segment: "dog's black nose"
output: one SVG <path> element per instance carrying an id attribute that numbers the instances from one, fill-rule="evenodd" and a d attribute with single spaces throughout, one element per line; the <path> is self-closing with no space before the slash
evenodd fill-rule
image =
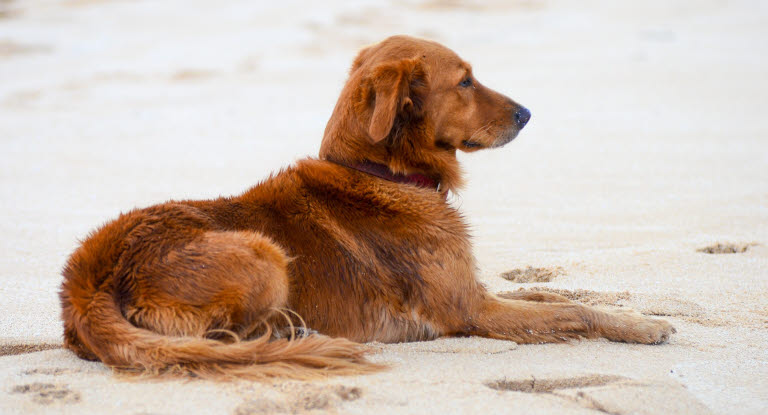
<path id="1" fill-rule="evenodd" d="M 530 119 L 531 115 L 530 111 L 526 107 L 521 107 L 514 113 L 514 119 L 516 123 L 519 128 L 523 128 L 527 123 Z"/>

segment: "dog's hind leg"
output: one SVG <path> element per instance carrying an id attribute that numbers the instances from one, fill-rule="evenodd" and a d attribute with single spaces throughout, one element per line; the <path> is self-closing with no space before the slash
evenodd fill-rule
<path id="1" fill-rule="evenodd" d="M 503 299 L 486 294 L 467 323 L 469 327 L 466 334 L 476 335 L 493 338 L 513 340 L 519 343 L 539 343 L 564 341 L 570 338 L 583 337 L 593 338 L 602 337 L 614 341 L 649 344 L 664 343 L 675 330 L 669 323 L 663 320 L 649 318 L 636 313 L 602 311 L 576 303 L 548 302 L 538 302 Z"/>
<path id="2" fill-rule="evenodd" d="M 247 338 L 264 331 L 268 319 L 279 318 L 277 309 L 287 306 L 288 280 L 286 269 L 288 259 L 282 249 L 260 234 L 251 232 L 209 231 L 198 235 L 185 244 L 169 251 L 163 256 L 136 267 L 124 286 L 123 313 L 136 326 L 167 335 L 218 338 L 224 340 L 229 337 Z"/>

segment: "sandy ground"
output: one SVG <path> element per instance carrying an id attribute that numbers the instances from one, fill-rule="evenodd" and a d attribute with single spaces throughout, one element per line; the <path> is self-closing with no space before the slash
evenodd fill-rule
<path id="1" fill-rule="evenodd" d="M 768 99 L 768 5 L 759 1 L 651 1 L 639 2 L 527 0 L 461 4 L 453 1 L 331 2 L 91 1 L 2 1 L 0 8 L 0 272 L 0 413 L 226 414 L 307 413 L 578 413 L 644 414 L 681 413 L 762 414 L 768 410 L 768 132 L 765 121 Z M 666 346 L 643 346 L 594 341 L 525 346 L 474 338 L 376 347 L 375 360 L 393 365 L 382 374 L 303 383 L 128 382 L 115 377 L 100 364 L 84 362 L 59 347 L 61 339 L 57 293 L 63 261 L 90 229 L 127 209 L 173 198 L 205 198 L 239 193 L 279 167 L 317 151 L 324 126 L 357 48 L 400 32 L 441 40 L 474 64 L 479 80 L 530 107 L 534 118 L 519 138 L 505 149 L 462 157 L 469 186 L 453 200 L 471 222 L 482 281 L 494 292 L 536 287 L 558 291 L 590 304 L 633 308 L 671 320 L 679 331 Z M 717 243 L 734 245 L 739 253 L 713 254 L 697 251 Z"/>

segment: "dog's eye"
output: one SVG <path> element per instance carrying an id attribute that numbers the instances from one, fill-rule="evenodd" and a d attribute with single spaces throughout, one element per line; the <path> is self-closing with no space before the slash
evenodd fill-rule
<path id="1" fill-rule="evenodd" d="M 459 83 L 459 86 L 464 87 L 464 88 L 471 87 L 473 84 L 471 77 L 468 77 L 464 79 Z"/>

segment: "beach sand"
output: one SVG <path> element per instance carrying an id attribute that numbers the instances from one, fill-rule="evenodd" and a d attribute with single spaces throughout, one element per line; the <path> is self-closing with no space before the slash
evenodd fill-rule
<path id="1" fill-rule="evenodd" d="M 658 1 L 634 2 L 542 0 L 476 2 L 395 0 L 388 2 L 107 1 L 4 1 L 0 5 L 0 265 L 0 413 L 223 414 L 243 415 L 277 413 L 402 414 L 444 413 L 577 414 L 760 414 L 768 412 L 768 125 L 768 4 L 755 1 Z M 429 38 L 446 44 L 473 64 L 478 80 L 531 108 L 533 119 L 517 140 L 502 149 L 461 156 L 468 187 L 450 199 L 470 221 L 481 281 L 493 292 L 544 288 L 600 307 L 625 307 L 670 320 L 678 330 L 667 345 L 645 346 L 586 340 L 554 345 L 525 345 L 475 338 L 392 345 L 374 344 L 371 359 L 392 366 L 380 374 L 305 382 L 132 381 L 117 377 L 100 363 L 84 362 L 62 348 L 57 294 L 65 259 L 92 228 L 129 209 L 171 199 L 206 198 L 238 194 L 281 167 L 318 152 L 321 135 L 357 49 L 399 32 Z"/>

